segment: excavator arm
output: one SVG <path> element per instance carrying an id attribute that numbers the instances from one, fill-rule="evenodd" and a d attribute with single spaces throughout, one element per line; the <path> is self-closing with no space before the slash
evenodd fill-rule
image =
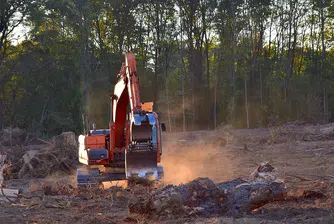
<path id="1" fill-rule="evenodd" d="M 118 81 L 115 86 L 114 90 L 114 94 L 112 97 L 112 122 L 115 122 L 116 132 L 115 139 L 115 143 L 116 147 L 125 147 L 124 134 L 124 130 L 126 123 L 126 116 L 128 113 L 128 106 L 130 109 L 130 116 L 133 120 L 133 117 L 138 117 L 134 114 L 140 114 L 144 113 L 141 102 L 140 98 L 139 85 L 139 79 L 137 75 L 136 68 L 136 63 L 134 54 L 131 52 L 125 54 L 125 61 L 122 65 L 120 72 L 117 76 L 118 77 Z"/>
<path id="2" fill-rule="evenodd" d="M 140 176 L 149 173 L 153 173 L 157 175 L 159 169 L 156 163 L 160 162 L 161 150 L 161 144 L 160 127 L 157 114 L 153 110 L 153 102 L 142 104 L 140 99 L 139 80 L 136 70 L 136 61 L 133 53 L 130 52 L 125 54 L 125 60 L 118 75 L 119 80 L 115 86 L 114 93 L 114 101 L 112 104 L 113 118 L 115 122 L 116 131 L 115 132 L 115 143 L 116 147 L 125 147 L 125 167 L 127 176 L 138 175 Z M 128 105 L 130 110 L 128 124 L 130 129 L 128 137 L 124 132 L 126 120 L 127 109 Z"/>
<path id="3" fill-rule="evenodd" d="M 114 94 L 118 100 L 117 99 L 117 104 L 113 104 L 116 108 L 121 99 L 122 94 L 127 94 L 127 97 L 125 97 L 121 100 L 127 101 L 125 102 L 129 105 L 132 113 L 138 113 L 142 110 L 142 106 L 140 98 L 139 85 L 139 79 L 137 75 L 136 68 L 136 62 L 134 56 L 135 55 L 131 52 L 125 54 L 125 61 L 122 65 L 120 72 L 117 76 L 119 80 L 118 81 L 116 85 L 115 84 Z"/>

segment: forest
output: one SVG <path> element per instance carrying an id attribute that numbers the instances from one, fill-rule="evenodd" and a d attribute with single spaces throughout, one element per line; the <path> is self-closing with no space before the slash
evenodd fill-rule
<path id="1" fill-rule="evenodd" d="M 125 52 L 132 51 L 136 56 L 142 101 L 153 101 L 155 109 L 170 132 L 214 129 L 223 124 L 229 124 L 236 128 L 250 128 L 265 127 L 296 120 L 325 124 L 333 121 L 334 101 L 334 1 L 328 0 L 103 0 L 0 0 L 0 123 L 2 128 L 19 127 L 48 137 L 66 131 L 82 132 L 82 113 L 87 112 L 98 128 L 108 128 L 109 100 L 108 94 L 112 92 Z"/>

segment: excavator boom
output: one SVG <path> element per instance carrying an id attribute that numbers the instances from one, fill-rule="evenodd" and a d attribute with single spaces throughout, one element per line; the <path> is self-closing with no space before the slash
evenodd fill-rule
<path id="1" fill-rule="evenodd" d="M 137 75 L 135 58 L 133 53 L 130 52 L 125 55 L 125 63 L 122 64 L 122 67 L 118 76 L 120 79 L 121 85 L 116 85 L 115 94 L 122 94 L 115 97 L 121 99 L 123 92 L 128 91 L 128 96 L 130 111 L 130 143 L 125 150 L 125 172 L 127 177 L 134 176 L 138 176 L 143 177 L 149 175 L 153 175 L 157 180 L 158 176 L 158 168 L 157 163 L 160 162 L 160 153 L 158 148 L 157 133 L 158 118 L 153 111 L 153 103 L 146 103 L 144 108 L 149 110 L 143 110 L 142 104 L 140 100 L 139 79 Z M 115 102 L 116 110 L 116 118 L 117 116 L 117 108 L 118 104 L 123 105 L 123 102 L 119 101 Z M 146 108 L 150 104 L 152 108 Z M 123 136 L 115 136 L 120 138 Z"/>

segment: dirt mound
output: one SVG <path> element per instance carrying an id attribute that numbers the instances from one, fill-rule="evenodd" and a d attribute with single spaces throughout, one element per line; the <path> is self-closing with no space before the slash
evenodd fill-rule
<path id="1" fill-rule="evenodd" d="M 217 204 L 224 199 L 224 195 L 210 179 L 206 178 L 199 178 L 188 183 L 188 184 L 177 187 L 170 185 L 152 192 L 149 196 L 145 194 L 137 195 L 130 199 L 129 204 L 129 212 L 136 213 L 146 214 L 154 216 L 181 216 L 184 214 L 193 214 L 197 213 L 204 216 L 208 216 L 212 212 L 217 213 L 220 206 Z"/>
<path id="2" fill-rule="evenodd" d="M 175 186 L 169 185 L 161 189 L 158 189 L 148 194 L 144 192 L 133 196 L 129 202 L 129 211 L 132 213 L 147 214 L 154 218 L 171 217 L 180 216 L 182 217 L 196 214 L 203 217 L 208 217 L 214 215 L 228 214 L 229 215 L 237 215 L 250 212 L 260 207 L 269 202 L 276 200 L 283 200 L 286 194 L 286 188 L 283 182 L 275 176 L 275 170 L 270 164 L 266 163 L 261 165 L 247 178 L 240 178 L 230 181 L 217 184 L 213 183 L 209 178 L 198 178 L 184 185 Z"/>
<path id="3" fill-rule="evenodd" d="M 334 139 L 334 126 L 333 124 L 321 125 L 309 125 L 307 124 L 301 125 L 294 123 L 291 123 L 284 125 L 274 128 L 271 129 L 271 142 L 274 143 L 280 143 L 288 141 L 308 141 L 306 142 L 315 141 L 324 141 Z"/>

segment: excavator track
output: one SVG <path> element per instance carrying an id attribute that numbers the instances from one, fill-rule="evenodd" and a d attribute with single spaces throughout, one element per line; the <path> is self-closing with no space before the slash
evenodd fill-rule
<path id="1" fill-rule="evenodd" d="M 106 168 L 106 171 L 102 172 L 97 168 L 93 168 L 85 167 L 86 168 L 81 168 L 77 169 L 77 184 L 78 188 L 97 187 L 103 187 L 102 183 L 106 182 L 119 181 L 126 180 L 126 177 L 124 169 L 121 169 L 121 171 L 117 170 L 119 169 L 110 168 Z"/>

